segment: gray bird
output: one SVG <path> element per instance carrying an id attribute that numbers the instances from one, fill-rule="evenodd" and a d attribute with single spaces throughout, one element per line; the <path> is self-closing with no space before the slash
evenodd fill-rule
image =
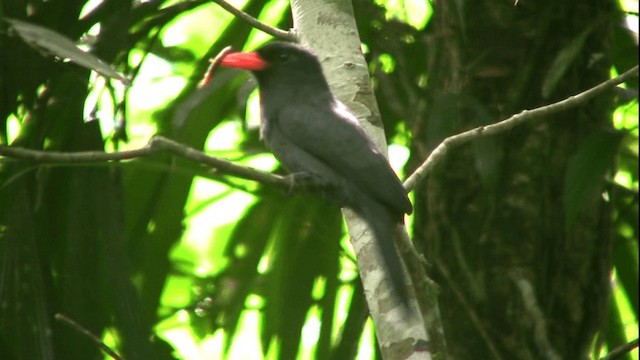
<path id="1" fill-rule="evenodd" d="M 365 220 L 374 234 L 380 249 L 394 292 L 407 308 L 408 300 L 401 263 L 395 248 L 393 238 L 397 224 L 402 223 L 405 214 L 412 213 L 412 206 L 402 184 L 384 156 L 366 134 L 353 114 L 333 95 L 323 74 L 319 60 L 313 53 L 300 46 L 282 42 L 272 42 L 253 52 L 237 52 L 228 54 L 221 62 L 221 66 L 251 70 L 258 81 L 262 114 L 261 137 L 281 163 L 293 174 L 294 178 L 319 187 L 328 199 L 343 207 L 350 208 Z"/>

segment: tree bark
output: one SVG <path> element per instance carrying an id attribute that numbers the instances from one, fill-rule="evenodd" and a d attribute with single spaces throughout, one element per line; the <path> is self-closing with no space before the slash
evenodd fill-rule
<path id="1" fill-rule="evenodd" d="M 293 0 L 292 7 L 295 29 L 301 43 L 315 52 L 321 60 L 325 74 L 333 92 L 340 100 L 348 106 L 380 149 L 386 152 L 386 142 L 380 114 L 373 92 L 366 62 L 360 49 L 360 41 L 350 0 L 342 1 Z M 401 359 L 412 358 L 431 359 L 433 354 L 445 351 L 434 344 L 444 345 L 438 311 L 435 290 L 430 292 L 432 308 L 428 309 L 431 321 L 427 324 L 417 308 L 414 308 L 414 316 L 406 316 L 401 303 L 392 294 L 391 284 L 379 275 L 385 268 L 375 241 L 365 223 L 350 211 L 344 211 L 347 224 L 357 258 L 358 266 L 370 312 L 375 324 L 376 334 L 382 354 L 385 359 Z M 427 348 L 426 343 L 433 344 Z"/>

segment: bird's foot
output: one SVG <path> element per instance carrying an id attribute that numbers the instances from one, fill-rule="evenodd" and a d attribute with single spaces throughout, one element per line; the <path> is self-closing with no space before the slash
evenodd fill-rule
<path id="1" fill-rule="evenodd" d="M 289 189 L 289 193 L 291 193 L 296 189 L 302 189 L 317 188 L 325 186 L 324 182 L 317 176 L 311 173 L 307 172 L 298 172 L 287 175 L 290 180 L 291 185 Z"/>

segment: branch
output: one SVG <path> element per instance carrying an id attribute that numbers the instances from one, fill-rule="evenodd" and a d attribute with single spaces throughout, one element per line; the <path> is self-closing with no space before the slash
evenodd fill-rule
<path id="1" fill-rule="evenodd" d="M 223 173 L 245 179 L 259 182 L 265 185 L 271 185 L 289 190 L 293 187 L 292 179 L 249 167 L 241 166 L 227 160 L 215 157 L 209 156 L 200 151 L 190 147 L 160 136 L 156 136 L 150 141 L 150 147 L 160 149 L 174 154 L 211 167 Z"/>
<path id="2" fill-rule="evenodd" d="M 623 357 L 634 349 L 638 348 L 639 344 L 639 340 L 637 337 L 636 339 L 628 343 L 622 345 L 618 347 L 613 350 L 606 356 L 600 359 L 603 360 L 614 360 L 619 359 Z"/>
<path id="3" fill-rule="evenodd" d="M 297 37 L 293 31 L 285 31 L 271 26 L 262 22 L 243 11 L 236 8 L 224 0 L 211 0 L 217 4 L 225 10 L 244 21 L 255 28 L 260 30 L 275 37 L 286 41 L 297 42 Z"/>
<path id="4" fill-rule="evenodd" d="M 436 266 L 443 278 L 449 284 L 449 289 L 460 303 L 462 309 L 466 311 L 467 315 L 471 322 L 471 324 L 475 329 L 480 337 L 485 343 L 493 360 L 503 360 L 493 341 L 489 335 L 478 315 L 473 307 L 467 299 L 460 287 L 454 282 L 448 269 L 438 258 L 434 259 Z"/>
<path id="5" fill-rule="evenodd" d="M 414 190 L 418 183 L 425 179 L 435 165 L 444 158 L 449 150 L 455 147 L 480 138 L 504 132 L 526 122 L 552 114 L 557 113 L 584 103 L 596 96 L 633 77 L 638 76 L 638 66 L 635 67 L 616 77 L 578 94 L 569 97 L 561 101 L 555 103 L 530 110 L 525 110 L 507 119 L 491 125 L 481 126 L 447 138 L 442 141 L 431 153 L 428 157 L 408 179 L 403 183 L 408 192 Z"/>
<path id="6" fill-rule="evenodd" d="M 41 151 L 9 146 L 0 144 L 0 156 L 31 161 L 39 163 L 70 164 L 119 161 L 145 157 L 165 151 L 202 164 L 210 166 L 223 173 L 277 187 L 290 190 L 293 184 L 290 179 L 252 168 L 241 166 L 220 158 L 209 156 L 195 149 L 161 136 L 155 136 L 145 148 L 107 153 L 100 151 L 69 152 Z M 426 160 L 422 164 L 404 183 L 405 188 L 410 191 L 427 176 L 429 172 L 445 155 L 452 148 L 482 137 L 498 134 L 530 120 L 571 108 L 583 103 L 614 86 L 619 84 L 637 75 L 638 65 L 630 70 L 615 78 L 602 83 L 588 90 L 558 102 L 531 110 L 525 110 L 507 119 L 491 125 L 482 126 L 447 138 L 435 148 Z"/>
<path id="7" fill-rule="evenodd" d="M 122 160 L 129 160 L 149 156 L 158 152 L 158 149 L 154 149 L 149 146 L 139 149 L 107 153 L 99 151 L 63 152 L 43 150 L 34 150 L 18 147 L 4 145 L 0 145 L 0 156 L 40 163 L 67 164 L 106 162 Z"/>
<path id="8" fill-rule="evenodd" d="M 40 163 L 63 164 L 70 164 L 104 162 L 109 162 L 147 157 L 164 151 L 211 167 L 224 174 L 232 175 L 236 177 L 259 182 L 266 185 L 271 185 L 284 189 L 291 190 L 293 185 L 291 179 L 248 167 L 241 166 L 220 158 L 209 156 L 198 150 L 161 136 L 153 137 L 145 148 L 107 153 L 100 151 L 66 152 L 60 152 L 44 150 L 34 150 L 4 145 L 0 145 L 0 156 Z"/>
<path id="9" fill-rule="evenodd" d="M 125 359 L 103 342 L 94 334 L 73 320 L 69 318 L 63 314 L 58 313 L 53 316 L 57 320 L 63 322 L 67 324 L 82 334 L 89 338 L 98 345 L 100 349 L 110 356 L 113 360 L 125 360 Z"/>
<path id="10" fill-rule="evenodd" d="M 537 300 L 537 296 L 534 288 L 530 281 L 517 271 L 515 270 L 509 274 L 512 279 L 519 290 L 523 301 L 524 309 L 529 316 L 528 320 L 532 322 L 533 330 L 533 340 L 538 349 L 545 359 L 560 360 L 561 358 L 553 347 L 549 338 L 549 335 L 547 331 L 546 320 L 542 310 Z"/>
<path id="11" fill-rule="evenodd" d="M 211 80 L 213 76 L 214 71 L 219 67 L 221 62 L 224 57 L 232 51 L 231 46 L 226 46 L 214 59 L 210 60 L 210 64 L 203 78 L 198 85 L 198 88 L 201 88 L 207 85 Z"/>

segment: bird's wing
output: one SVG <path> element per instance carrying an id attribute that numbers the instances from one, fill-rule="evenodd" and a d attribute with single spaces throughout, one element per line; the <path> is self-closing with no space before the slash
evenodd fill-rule
<path id="1" fill-rule="evenodd" d="M 336 102 L 333 107 L 321 106 L 286 106 L 280 109 L 276 117 L 279 126 L 284 135 L 293 143 L 326 164 L 336 172 L 350 181 L 364 193 L 387 205 L 397 213 L 411 213 L 412 207 L 404 188 L 386 159 L 379 151 L 360 126 L 354 116 L 341 108 L 345 106 Z"/>

